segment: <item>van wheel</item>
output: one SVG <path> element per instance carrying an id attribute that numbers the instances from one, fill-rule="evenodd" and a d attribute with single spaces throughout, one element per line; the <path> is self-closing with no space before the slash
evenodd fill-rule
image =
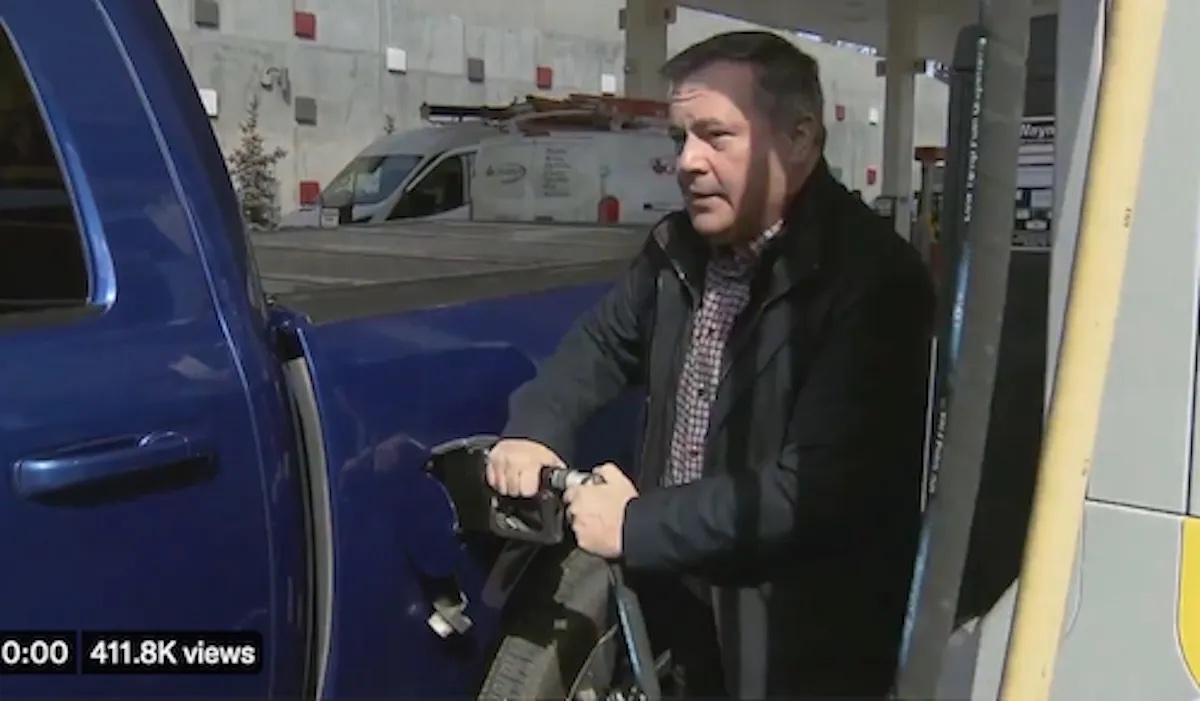
<path id="1" fill-rule="evenodd" d="M 507 627 L 479 692 L 478 699 L 513 701 L 531 699 L 580 700 L 604 699 L 612 679 L 619 639 L 615 625 L 610 620 L 608 565 L 601 559 L 575 548 L 563 559 L 547 563 L 546 567 L 530 574 L 535 577 L 533 589 L 519 601 L 519 615 Z"/>

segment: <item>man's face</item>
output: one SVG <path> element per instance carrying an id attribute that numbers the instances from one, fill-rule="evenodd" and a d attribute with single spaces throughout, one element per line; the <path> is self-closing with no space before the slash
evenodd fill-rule
<path id="1" fill-rule="evenodd" d="M 778 219 L 787 196 L 787 164 L 792 143 L 788 135 L 777 133 L 755 99 L 756 73 L 751 65 L 717 60 L 674 85 L 670 108 L 672 134 L 677 146 L 677 172 L 687 209 L 695 229 L 706 238 L 723 243 L 756 235 Z"/>

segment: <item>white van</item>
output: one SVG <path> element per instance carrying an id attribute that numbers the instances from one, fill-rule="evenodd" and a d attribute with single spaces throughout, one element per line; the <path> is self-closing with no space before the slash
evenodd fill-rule
<path id="1" fill-rule="evenodd" d="M 613 131 L 553 131 L 543 135 L 514 134 L 485 139 L 479 144 L 471 180 L 471 219 L 481 221 L 549 221 L 563 223 L 654 223 L 666 213 L 683 207 L 683 199 L 675 176 L 676 156 L 674 143 L 663 128 Z"/>
<path id="2" fill-rule="evenodd" d="M 430 126 L 381 137 L 357 154 L 331 181 L 321 193 L 317 204 L 285 215 L 281 225 L 292 227 L 377 223 L 398 219 L 423 218 L 468 219 L 469 214 L 471 161 L 481 140 L 503 133 L 496 125 L 477 122 Z"/>

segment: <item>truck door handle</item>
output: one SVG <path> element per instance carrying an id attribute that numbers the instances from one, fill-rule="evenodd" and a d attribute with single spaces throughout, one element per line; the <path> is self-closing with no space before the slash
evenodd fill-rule
<path id="1" fill-rule="evenodd" d="M 76 447 L 42 456 L 20 459 L 13 464 L 13 484 L 17 493 L 24 498 L 36 498 L 98 482 L 135 474 L 181 467 L 207 455 L 208 451 L 179 433 L 165 431 L 151 433 L 138 437 L 98 442 Z"/>

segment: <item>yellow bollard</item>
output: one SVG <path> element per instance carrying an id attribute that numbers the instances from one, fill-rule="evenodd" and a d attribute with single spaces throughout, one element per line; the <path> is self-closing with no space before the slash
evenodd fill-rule
<path id="1" fill-rule="evenodd" d="M 1041 456 L 1041 463 L 999 697 L 1001 701 L 1045 701 L 1049 699 L 1076 551 L 1111 349 L 1132 224 L 1160 49 L 1159 45 L 1168 0 L 1111 0 L 1091 156 L 1087 171 L 1081 223 L 1060 355 Z"/>

